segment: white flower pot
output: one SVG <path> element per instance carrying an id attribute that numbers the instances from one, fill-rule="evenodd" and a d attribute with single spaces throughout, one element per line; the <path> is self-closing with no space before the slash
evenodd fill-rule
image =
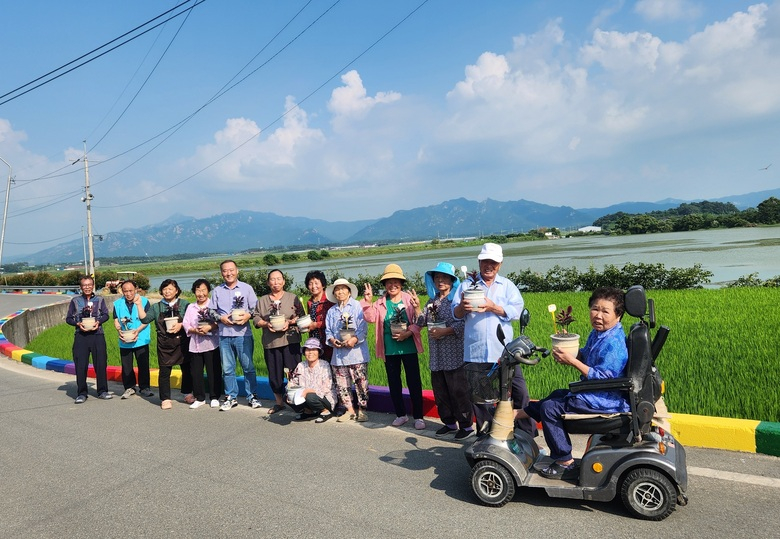
<path id="1" fill-rule="evenodd" d="M 174 331 L 173 330 L 174 326 L 179 322 L 178 317 L 168 317 L 164 319 L 164 320 L 166 328 L 166 331 L 170 333 Z"/>
<path id="2" fill-rule="evenodd" d="M 579 344 L 580 336 L 579 334 L 570 333 L 568 334 L 555 334 L 551 335 L 552 345 L 553 348 L 560 348 L 567 351 L 576 357 L 580 348 Z"/>
<path id="3" fill-rule="evenodd" d="M 95 329 L 97 325 L 96 319 L 93 317 L 86 317 L 81 319 L 82 326 L 85 330 L 90 331 Z"/>
<path id="4" fill-rule="evenodd" d="M 296 323 L 299 329 L 303 332 L 307 331 L 312 322 L 312 319 L 310 315 L 306 315 L 299 318 Z"/>
<path id="5" fill-rule="evenodd" d="M 396 335 L 400 334 L 402 332 L 407 330 L 407 323 L 399 322 L 391 322 L 390 325 L 391 334 L 395 336 Z"/>
<path id="6" fill-rule="evenodd" d="M 471 308 L 478 308 L 484 306 L 486 302 L 485 299 L 485 294 L 484 290 L 480 289 L 468 289 L 464 291 L 464 299 L 468 301 Z"/>
<path id="7" fill-rule="evenodd" d="M 276 331 L 283 329 L 285 322 L 285 315 L 272 315 L 269 319 L 269 323 L 272 329 Z"/>
<path id="8" fill-rule="evenodd" d="M 246 314 L 246 310 L 238 308 L 232 310 L 230 315 L 233 322 L 238 322 L 241 316 L 245 315 Z"/>

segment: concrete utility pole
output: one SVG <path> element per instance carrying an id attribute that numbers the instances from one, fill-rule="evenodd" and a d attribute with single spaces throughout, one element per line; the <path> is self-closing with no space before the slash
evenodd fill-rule
<path id="1" fill-rule="evenodd" d="M 81 200 L 86 203 L 87 219 L 87 233 L 89 252 L 89 264 L 88 275 L 94 278 L 95 273 L 94 258 L 94 245 L 92 232 L 91 209 L 91 201 L 94 197 L 90 192 L 90 188 L 88 170 L 88 162 L 86 150 L 86 141 L 84 141 L 84 156 L 83 158 L 85 170 L 85 195 Z"/>
<path id="2" fill-rule="evenodd" d="M 2 224 L 2 229 L 0 233 L 0 272 L 2 272 L 2 253 L 3 249 L 5 232 L 8 208 L 10 191 L 12 180 L 12 168 L 10 164 L 4 159 L 0 157 L 1 161 L 8 166 L 9 170 L 7 188 L 5 196 L 5 200 L 3 217 Z"/>

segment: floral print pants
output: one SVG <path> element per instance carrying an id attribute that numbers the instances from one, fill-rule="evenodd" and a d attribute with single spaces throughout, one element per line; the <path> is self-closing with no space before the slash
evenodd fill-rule
<path id="1" fill-rule="evenodd" d="M 340 401 L 343 405 L 355 411 L 359 408 L 364 410 L 367 408 L 368 394 L 367 363 L 342 366 L 334 366 L 332 367 Z M 354 383 L 357 400 L 357 407 L 352 401 L 351 388 Z"/>

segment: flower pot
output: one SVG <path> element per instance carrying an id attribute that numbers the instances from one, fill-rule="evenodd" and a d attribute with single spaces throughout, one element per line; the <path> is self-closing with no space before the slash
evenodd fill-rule
<path id="1" fill-rule="evenodd" d="M 164 320 L 166 328 L 166 331 L 170 333 L 173 332 L 173 329 L 175 325 L 179 322 L 178 317 L 168 317 L 164 319 Z"/>
<path id="2" fill-rule="evenodd" d="M 399 334 L 407 329 L 407 323 L 401 322 L 391 322 L 390 325 L 390 330 L 392 335 L 395 336 Z"/>
<path id="3" fill-rule="evenodd" d="M 464 299 L 468 301 L 471 308 L 473 309 L 481 307 L 485 305 L 485 294 L 484 290 L 477 288 L 479 289 L 468 289 L 464 291 Z"/>
<path id="4" fill-rule="evenodd" d="M 270 326 L 273 330 L 278 331 L 284 328 L 285 322 L 285 315 L 271 315 L 269 318 L 269 322 Z"/>
<path id="5" fill-rule="evenodd" d="M 305 398 L 300 395 L 302 388 L 298 386 L 288 385 L 286 389 L 287 398 L 288 402 L 298 405 L 305 403 Z"/>
<path id="6" fill-rule="evenodd" d="M 245 315 L 246 314 L 246 310 L 238 308 L 231 310 L 231 320 L 234 322 L 238 322 L 241 316 Z"/>
<path id="7" fill-rule="evenodd" d="M 341 329 L 343 330 L 339 330 L 339 339 L 341 342 L 345 342 L 349 340 L 351 338 L 356 335 L 356 331 L 352 329 Z"/>
<path id="8" fill-rule="evenodd" d="M 132 330 L 123 330 L 119 332 L 122 339 L 122 341 L 127 343 L 132 342 L 136 339 L 134 339 L 134 333 L 136 333 Z"/>
<path id="9" fill-rule="evenodd" d="M 560 348 L 567 351 L 576 357 L 580 349 L 579 342 L 580 337 L 579 334 L 570 333 L 568 334 L 555 334 L 551 335 L 552 345 L 553 348 Z"/>
<path id="10" fill-rule="evenodd" d="M 430 329 L 437 328 L 442 329 L 447 327 L 445 322 L 428 322 L 426 326 Z"/>
<path id="11" fill-rule="evenodd" d="M 300 331 L 304 332 L 308 331 L 308 329 L 312 322 L 311 315 L 306 315 L 301 317 L 297 320 L 296 324 Z"/>
<path id="12" fill-rule="evenodd" d="M 86 317 L 81 319 L 82 326 L 85 330 L 90 331 L 95 329 L 97 325 L 96 319 L 93 317 Z"/>

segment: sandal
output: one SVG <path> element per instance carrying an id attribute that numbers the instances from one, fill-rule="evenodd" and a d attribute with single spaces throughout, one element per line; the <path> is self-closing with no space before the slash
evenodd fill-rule
<path id="1" fill-rule="evenodd" d="M 573 471 L 574 473 L 577 467 L 575 462 L 573 462 L 568 465 L 564 465 L 554 461 L 553 463 L 538 472 L 543 477 L 550 479 L 560 480 L 565 477 L 567 478 L 571 477 Z"/>
<path id="2" fill-rule="evenodd" d="M 322 414 L 318 416 L 315 420 L 315 423 L 323 423 L 332 417 L 333 413 L 328 413 L 330 414 Z"/>
<path id="3" fill-rule="evenodd" d="M 281 411 L 284 410 L 285 406 L 280 404 L 275 404 L 275 405 L 267 410 L 267 414 L 271 415 Z"/>

